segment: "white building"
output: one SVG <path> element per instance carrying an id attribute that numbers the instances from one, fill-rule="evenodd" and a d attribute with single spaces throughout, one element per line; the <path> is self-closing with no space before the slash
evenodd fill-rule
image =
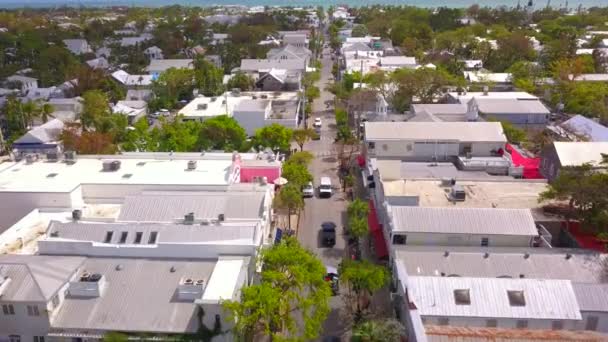
<path id="1" fill-rule="evenodd" d="M 82 39 L 64 39 L 63 42 L 67 49 L 71 52 L 76 55 L 80 55 L 93 52 L 90 46 L 86 40 Z"/>
<path id="2" fill-rule="evenodd" d="M 14 82 L 19 84 L 19 88 L 22 92 L 22 93 L 26 94 L 29 92 L 38 88 L 38 80 L 35 78 L 19 75 L 14 75 L 6 78 L 7 82 Z"/>
<path id="3" fill-rule="evenodd" d="M 152 59 L 163 59 L 163 50 L 156 46 L 152 46 L 144 50 L 144 54 L 147 58 Z"/>
<path id="4" fill-rule="evenodd" d="M 129 126 L 132 125 L 140 119 L 144 117 L 148 114 L 148 109 L 147 102 L 139 100 L 131 101 L 133 100 L 127 100 L 123 101 L 118 101 L 112 108 L 112 112 L 116 114 L 122 114 L 127 116 Z"/>

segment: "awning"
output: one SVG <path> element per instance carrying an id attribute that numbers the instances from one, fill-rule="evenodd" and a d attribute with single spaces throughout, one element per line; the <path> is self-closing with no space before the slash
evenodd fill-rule
<path id="1" fill-rule="evenodd" d="M 388 251 L 385 240 L 383 234 L 382 225 L 378 222 L 377 213 L 373 201 L 370 199 L 368 203 L 369 207 L 368 222 L 371 237 L 373 240 L 375 248 L 376 256 L 381 259 L 388 257 Z"/>

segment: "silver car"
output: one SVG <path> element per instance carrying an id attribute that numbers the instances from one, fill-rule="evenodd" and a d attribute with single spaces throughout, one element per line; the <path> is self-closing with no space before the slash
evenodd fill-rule
<path id="1" fill-rule="evenodd" d="M 312 182 L 308 182 L 308 184 L 304 185 L 302 189 L 303 198 L 304 197 L 314 197 L 314 187 Z"/>

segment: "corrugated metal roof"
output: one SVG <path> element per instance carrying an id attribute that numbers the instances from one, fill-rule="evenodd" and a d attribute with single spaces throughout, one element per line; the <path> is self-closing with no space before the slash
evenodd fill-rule
<path id="1" fill-rule="evenodd" d="M 511 279 L 485 278 L 435 277 L 409 277 L 407 281 L 410 297 L 422 316 L 500 318 L 531 319 L 548 319 L 581 320 L 580 309 L 570 281 L 566 280 Z M 454 299 L 454 291 L 458 289 L 469 289 L 470 305 L 457 305 Z M 507 291 L 523 291 L 525 302 L 524 306 L 511 306 Z"/>
<path id="2" fill-rule="evenodd" d="M 52 222 L 48 233 L 49 237 L 56 233 L 56 238 L 61 239 L 84 241 L 92 241 L 100 243 L 105 243 L 106 236 L 107 232 L 113 232 L 110 243 L 115 244 L 119 243 L 122 232 L 128 232 L 126 244 L 133 244 L 135 239 L 137 232 L 143 233 L 140 244 L 147 244 L 152 232 L 157 232 L 157 243 L 209 243 L 221 241 L 231 241 L 236 242 L 238 239 L 244 243 L 254 244 L 255 226 L 253 223 L 250 225 L 232 226 L 233 225 L 220 226 L 212 224 L 208 225 L 192 224 L 194 225 L 174 224 L 126 224 L 122 223 L 108 224 L 70 223 Z"/>
<path id="3" fill-rule="evenodd" d="M 554 146 L 562 166 L 579 166 L 586 163 L 590 163 L 596 165 L 602 161 L 602 154 L 608 154 L 608 142 L 553 142 Z"/>
<path id="4" fill-rule="evenodd" d="M 507 142 L 500 122 L 365 122 L 365 134 L 366 140 L 407 140 L 430 141 L 453 141 L 476 142 Z"/>
<path id="5" fill-rule="evenodd" d="M 480 208 L 446 208 L 399 206 L 391 206 L 393 222 L 393 231 L 427 233 L 464 234 L 509 235 L 537 236 L 538 234 L 530 209 Z"/>
<path id="6" fill-rule="evenodd" d="M 513 329 L 477 327 L 445 326 L 438 326 L 426 325 L 425 327 L 428 342 L 532 342 L 536 341 L 549 342 L 598 342 L 608 340 L 608 335 L 590 331 L 549 330 L 531 329 Z"/>
<path id="7" fill-rule="evenodd" d="M 608 141 L 608 127 L 602 125 L 589 118 L 585 117 L 581 115 L 577 115 L 562 123 L 560 126 L 578 135 L 584 136 L 590 141 L 600 142 L 603 141 Z"/>
<path id="8" fill-rule="evenodd" d="M 538 100 L 528 100 L 506 99 L 485 99 L 482 97 L 476 97 L 472 100 L 477 103 L 480 112 L 486 114 L 538 114 L 543 115 L 550 114 L 550 111 Z"/>
<path id="9" fill-rule="evenodd" d="M 573 288 L 577 298 L 581 311 L 608 312 L 608 284 L 593 284 L 573 283 Z"/>
<path id="10" fill-rule="evenodd" d="M 136 222 L 173 222 L 182 218 L 190 212 L 194 213 L 195 219 L 217 219 L 219 214 L 224 214 L 225 220 L 244 219 L 257 220 L 263 216 L 264 192 L 219 192 L 191 193 L 185 192 L 175 193 L 147 193 L 126 197 L 117 221 Z"/>
<path id="11" fill-rule="evenodd" d="M 395 250 L 395 259 L 404 265 L 409 275 L 416 276 L 425 276 L 456 275 L 466 277 L 504 277 L 519 278 L 522 274 L 525 278 L 548 279 L 561 279 L 587 283 L 599 283 L 608 281 L 608 276 L 604 271 L 608 265 L 608 254 L 584 253 L 543 248 L 494 248 L 482 247 L 470 248 L 452 247 L 416 248 L 411 246 Z M 567 259 L 567 255 L 571 256 Z"/>
<path id="12" fill-rule="evenodd" d="M 86 258 L 80 257 L 48 256 L 37 256 L 29 255 L 25 256 L 11 255 L 4 255 L 0 257 L 0 274 L 7 277 L 11 280 L 2 294 L 2 300 L 16 302 L 20 301 L 29 302 L 45 302 L 51 299 L 57 292 L 72 276 L 83 262 Z"/>
<path id="13" fill-rule="evenodd" d="M 193 302 L 180 301 L 175 297 L 177 287 L 183 278 L 202 279 L 206 285 L 216 263 L 215 260 L 202 261 L 110 258 L 88 258 L 82 268 L 90 273 L 100 273 L 105 277 L 106 285 L 102 295 L 96 298 L 79 298 L 67 296 L 51 327 L 58 329 L 69 329 L 138 332 L 176 333 L 195 332 L 198 327 L 196 316 L 198 306 Z M 117 265 L 122 265 L 121 269 L 117 271 Z M 173 266 L 175 271 L 171 272 Z"/>

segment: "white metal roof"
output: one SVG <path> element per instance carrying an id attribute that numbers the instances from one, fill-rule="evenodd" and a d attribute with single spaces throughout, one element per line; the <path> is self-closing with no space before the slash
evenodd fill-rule
<path id="1" fill-rule="evenodd" d="M 241 270 L 245 266 L 246 268 L 245 259 L 241 258 L 220 258 L 217 262 L 204 293 L 202 298 L 203 302 L 210 301 L 216 302 L 222 300 L 229 300 L 233 299 L 235 293 L 236 287 Z"/>
<path id="2" fill-rule="evenodd" d="M 398 232 L 426 233 L 461 234 L 508 235 L 538 236 L 538 233 L 530 209 L 468 208 L 441 208 L 406 206 L 390 206 L 393 222 L 393 231 Z"/>
<path id="3" fill-rule="evenodd" d="M 467 103 L 474 97 L 478 97 L 483 96 L 484 98 L 507 99 L 532 100 L 536 100 L 539 98 L 533 95 L 526 92 L 488 92 L 486 95 L 482 92 L 464 92 L 460 93 L 454 92 L 448 92 L 449 97 L 459 101 L 461 103 Z"/>
<path id="4" fill-rule="evenodd" d="M 561 166 L 579 166 L 586 163 L 589 163 L 593 165 L 597 165 L 601 163 L 603 159 L 602 154 L 608 154 L 608 142 L 553 142 L 554 146 L 560 162 Z"/>
<path id="5" fill-rule="evenodd" d="M 566 280 L 511 279 L 495 278 L 428 277 L 418 277 L 414 276 L 407 279 L 410 298 L 415 304 L 419 313 L 424 316 L 497 318 L 581 320 L 580 309 L 570 281 Z M 457 305 L 454 298 L 454 290 L 469 289 L 470 305 Z M 523 291 L 525 302 L 524 306 L 511 306 L 507 291 Z"/>
<path id="6" fill-rule="evenodd" d="M 479 142 L 497 142 L 506 143 L 507 141 L 500 122 L 365 122 L 365 136 L 367 141 L 384 140 L 401 140 L 424 141 L 446 141 Z"/>
<path id="7" fill-rule="evenodd" d="M 474 101 L 478 106 L 480 112 L 486 114 L 539 114 L 543 115 L 550 114 L 550 112 L 541 101 L 537 100 L 500 99 L 487 99 L 482 96 L 475 97 L 470 101 Z"/>

